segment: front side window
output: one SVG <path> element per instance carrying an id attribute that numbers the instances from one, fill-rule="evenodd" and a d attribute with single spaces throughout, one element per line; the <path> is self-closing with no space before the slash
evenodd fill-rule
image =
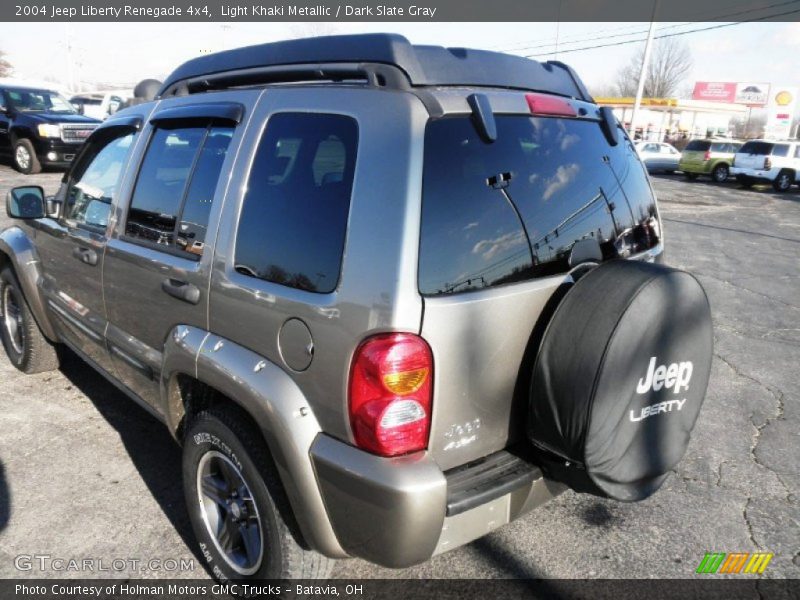
<path id="1" fill-rule="evenodd" d="M 203 251 L 213 197 L 233 130 L 231 127 L 209 125 L 188 127 L 159 127 L 154 131 L 141 167 L 131 202 L 125 232 L 127 236 L 197 256 Z"/>
<path id="2" fill-rule="evenodd" d="M 107 226 L 113 200 L 122 177 L 123 169 L 134 140 L 135 132 L 129 128 L 120 127 L 99 131 L 87 142 L 87 146 L 69 176 L 69 187 L 67 192 L 64 218 L 68 225 L 102 229 Z"/>
<path id="3" fill-rule="evenodd" d="M 337 287 L 342 260 L 358 144 L 358 130 L 356 120 L 342 115 L 304 113 L 279 113 L 270 118 L 254 159 L 240 216 L 235 248 L 235 269 L 243 274 L 287 286 L 313 292 L 330 293 Z"/>

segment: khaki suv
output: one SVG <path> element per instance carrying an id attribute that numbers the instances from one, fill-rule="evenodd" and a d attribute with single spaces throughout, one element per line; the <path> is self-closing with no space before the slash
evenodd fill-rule
<path id="1" fill-rule="evenodd" d="M 609 109 L 598 108 L 570 67 L 484 51 L 412 45 L 399 35 L 365 35 L 296 40 L 243 48 L 192 59 L 171 73 L 155 99 L 115 113 L 91 135 L 50 202 L 36 185 L 13 189 L 6 208 L 17 223 L 0 234 L 0 331 L 9 361 L 28 374 L 58 368 L 58 347 L 68 347 L 164 423 L 183 449 L 183 487 L 199 550 L 216 578 L 326 577 L 334 559 L 355 556 L 389 567 L 407 567 L 472 541 L 536 508 L 566 488 L 624 501 L 642 500 L 655 492 L 682 457 L 705 394 L 711 363 L 712 329 L 707 297 L 693 275 L 663 265 L 664 239 L 656 201 L 643 165 Z"/>

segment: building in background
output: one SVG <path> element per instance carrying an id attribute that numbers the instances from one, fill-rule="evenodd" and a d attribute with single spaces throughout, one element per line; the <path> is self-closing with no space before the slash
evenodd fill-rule
<path id="1" fill-rule="evenodd" d="M 726 137 L 731 135 L 731 121 L 735 118 L 747 118 L 748 107 L 741 104 L 704 100 L 669 98 L 644 98 L 635 123 L 634 138 L 652 141 L 667 141 L 680 148 L 691 139 L 719 136 Z M 628 130 L 633 113 L 634 97 L 601 97 L 594 99 L 602 106 L 610 106 L 617 118 Z"/>

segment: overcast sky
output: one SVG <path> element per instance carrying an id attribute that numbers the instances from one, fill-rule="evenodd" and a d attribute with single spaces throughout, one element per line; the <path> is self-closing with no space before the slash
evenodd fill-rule
<path id="1" fill-rule="evenodd" d="M 182 61 L 205 52 L 314 34 L 378 32 L 397 32 L 417 43 L 484 48 L 536 55 L 543 60 L 556 57 L 555 37 L 559 40 L 557 58 L 573 66 L 588 85 L 594 88 L 613 81 L 617 68 L 631 57 L 641 42 L 579 51 L 573 49 L 644 39 L 648 23 L 298 23 L 229 23 L 43 23 L 1 24 L 0 48 L 15 68 L 15 77 L 68 81 L 66 41 L 71 39 L 76 76 L 83 80 L 131 84 L 148 77 L 162 79 Z M 694 67 L 685 80 L 690 87 L 696 80 L 769 82 L 780 85 L 800 85 L 800 23 L 758 23 L 739 24 L 678 36 L 688 44 L 694 59 Z M 718 23 L 659 23 L 655 35 L 695 30 L 723 25 Z"/>

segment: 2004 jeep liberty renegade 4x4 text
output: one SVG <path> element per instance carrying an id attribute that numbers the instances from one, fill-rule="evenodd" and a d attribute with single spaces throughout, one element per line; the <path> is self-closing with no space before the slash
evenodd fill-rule
<path id="1" fill-rule="evenodd" d="M 35 185 L 9 191 L 6 210 L 19 221 L 0 235 L 0 328 L 7 355 L 22 372 L 33 373 L 58 368 L 58 345 L 67 346 L 163 421 L 183 447 L 183 487 L 197 541 L 213 576 L 224 578 L 325 577 L 334 559 L 355 556 L 389 567 L 406 567 L 465 544 L 528 512 L 567 488 L 629 502 L 653 494 L 683 455 L 707 389 L 713 333 L 706 294 L 692 275 L 663 265 L 663 235 L 655 198 L 637 153 L 609 110 L 598 107 L 570 67 L 484 51 L 412 45 L 399 35 L 364 35 L 295 40 L 237 49 L 190 60 L 171 74 L 154 99 L 112 115 L 91 135 L 51 200 Z"/>

